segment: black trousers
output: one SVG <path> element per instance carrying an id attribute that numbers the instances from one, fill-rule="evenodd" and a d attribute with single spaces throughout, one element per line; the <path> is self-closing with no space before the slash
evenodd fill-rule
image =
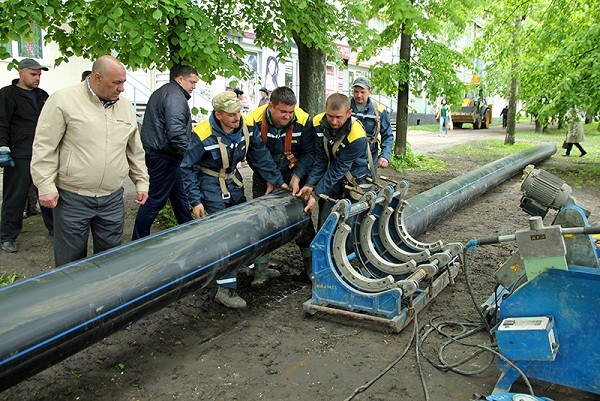
<path id="1" fill-rule="evenodd" d="M 23 222 L 23 214 L 27 201 L 29 189 L 32 183 L 30 168 L 31 159 L 14 159 L 15 167 L 5 167 L 3 173 L 3 188 L 2 205 L 0 219 L 0 242 L 10 241 L 14 242 L 22 230 Z M 49 232 L 53 234 L 53 214 L 52 209 L 41 207 L 41 211 L 44 223 Z"/>
<path id="2" fill-rule="evenodd" d="M 573 147 L 573 146 L 577 147 L 581 153 L 581 154 L 585 154 L 586 152 L 583 148 L 579 143 L 567 143 L 567 146 L 565 154 L 569 156 Z"/>

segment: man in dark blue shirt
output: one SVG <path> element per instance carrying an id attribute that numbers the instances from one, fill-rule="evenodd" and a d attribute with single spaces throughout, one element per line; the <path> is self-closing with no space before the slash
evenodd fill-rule
<path id="1" fill-rule="evenodd" d="M 132 240 L 150 235 L 151 226 L 168 199 L 179 225 L 191 221 L 192 217 L 181 177 L 180 164 L 186 152 L 192 130 L 192 121 L 188 100 L 198 81 L 198 73 L 193 67 L 179 66 L 173 72 L 174 78 L 151 95 L 148 102 L 141 131 L 141 138 L 146 155 L 145 160 L 150 179 L 148 199 L 138 210 L 133 231 Z"/>
<path id="2" fill-rule="evenodd" d="M 184 185 L 193 214 L 198 218 L 246 202 L 243 179 L 236 166 L 246 159 L 249 166 L 265 180 L 265 194 L 272 192 L 276 186 L 288 187 L 260 136 L 254 129 L 254 122 L 251 116 L 241 114 L 242 103 L 233 92 L 227 91 L 217 95 L 212 99 L 213 111 L 209 118 L 194 127 L 189 146 L 181 165 Z M 246 301 L 236 293 L 237 283 L 236 272 L 217 278 L 218 288 L 215 301 L 233 309 L 246 308 Z"/>

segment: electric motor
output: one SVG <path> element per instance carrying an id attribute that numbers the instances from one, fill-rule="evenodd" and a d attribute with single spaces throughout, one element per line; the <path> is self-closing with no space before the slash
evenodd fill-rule
<path id="1" fill-rule="evenodd" d="M 575 199 L 571 196 L 572 188 L 561 179 L 552 174 L 540 169 L 535 169 L 533 165 L 529 165 L 524 169 L 521 182 L 518 186 L 518 190 L 522 192 L 521 206 L 527 213 L 544 217 L 550 207 L 557 210 L 568 204 L 575 204 Z"/>

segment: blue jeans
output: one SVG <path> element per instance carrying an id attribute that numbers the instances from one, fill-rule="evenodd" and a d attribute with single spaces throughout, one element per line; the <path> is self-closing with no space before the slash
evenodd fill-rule
<path id="1" fill-rule="evenodd" d="M 153 223 L 161 209 L 163 208 L 169 199 L 174 213 L 179 225 L 193 220 L 185 192 L 181 175 L 180 164 L 173 160 L 151 153 L 147 153 L 145 158 L 150 179 L 149 194 L 148 198 L 144 205 L 141 205 L 138 210 L 133 231 L 132 241 L 149 235 Z"/>
<path id="2" fill-rule="evenodd" d="M 440 136 L 442 133 L 442 129 L 445 128 L 445 134 L 448 135 L 448 129 L 447 124 L 449 121 L 449 117 L 447 116 L 442 116 L 440 117 L 439 126 L 439 132 Z"/>

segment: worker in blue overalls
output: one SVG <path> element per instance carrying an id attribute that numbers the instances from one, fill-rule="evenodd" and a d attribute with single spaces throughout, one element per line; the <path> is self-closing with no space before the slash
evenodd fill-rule
<path id="1" fill-rule="evenodd" d="M 378 167 L 383 168 L 387 168 L 391 159 L 391 155 L 394 142 L 394 136 L 390 121 L 389 114 L 385 107 L 371 99 L 371 84 L 369 79 L 365 77 L 357 77 L 351 86 L 353 90 L 351 102 L 352 116 L 358 119 L 363 125 L 366 131 L 375 171 Z"/>
<path id="2" fill-rule="evenodd" d="M 293 90 L 287 87 L 278 87 L 272 91 L 269 103 L 254 110 L 251 114 L 255 123 L 256 129 L 260 131 L 261 137 L 283 177 L 286 183 L 290 183 L 291 190 L 296 193 L 305 182 L 314 160 L 314 135 L 310 127 L 309 115 L 303 110 L 296 106 L 297 100 Z M 301 251 L 304 271 L 309 278 L 312 267 L 312 255 L 309 247 L 315 236 L 315 230 L 311 220 L 296 242 Z M 280 274 L 277 270 L 269 268 L 269 254 L 261 257 L 254 262 L 254 278 L 252 282 L 252 286 L 263 286 L 270 277 L 276 277 Z M 267 183 L 259 174 L 253 173 L 253 198 L 257 198 L 265 193 Z"/>
<path id="3" fill-rule="evenodd" d="M 350 198 L 355 199 L 371 187 L 370 179 L 373 175 L 373 169 L 366 132 L 360 121 L 351 117 L 352 111 L 349 98 L 345 95 L 336 93 L 327 98 L 326 105 L 326 112 L 320 114 L 313 118 L 312 126 L 316 137 L 315 160 L 305 186 L 296 195 L 303 198 L 308 202 L 304 210 L 308 212 L 313 209 L 318 201 L 319 207 L 318 227 L 320 228 L 330 213 L 337 199 Z M 320 195 L 325 195 L 331 199 L 322 199 Z"/>
<path id="4" fill-rule="evenodd" d="M 198 124 L 193 130 L 188 148 L 181 165 L 182 174 L 185 188 L 192 211 L 196 218 L 234 206 L 246 201 L 241 173 L 237 170 L 238 163 L 247 160 L 249 166 L 267 180 L 265 193 L 270 193 L 277 186 L 287 187 L 282 176 L 261 139 L 259 133 L 255 132 L 251 117 L 242 116 L 240 112 L 242 104 L 234 92 L 227 91 L 219 94 L 212 99 L 213 110 L 209 119 Z M 238 309 L 246 307 L 246 302 L 236 292 L 236 272 L 217 278 L 218 290 L 214 300 L 230 308 Z"/>

